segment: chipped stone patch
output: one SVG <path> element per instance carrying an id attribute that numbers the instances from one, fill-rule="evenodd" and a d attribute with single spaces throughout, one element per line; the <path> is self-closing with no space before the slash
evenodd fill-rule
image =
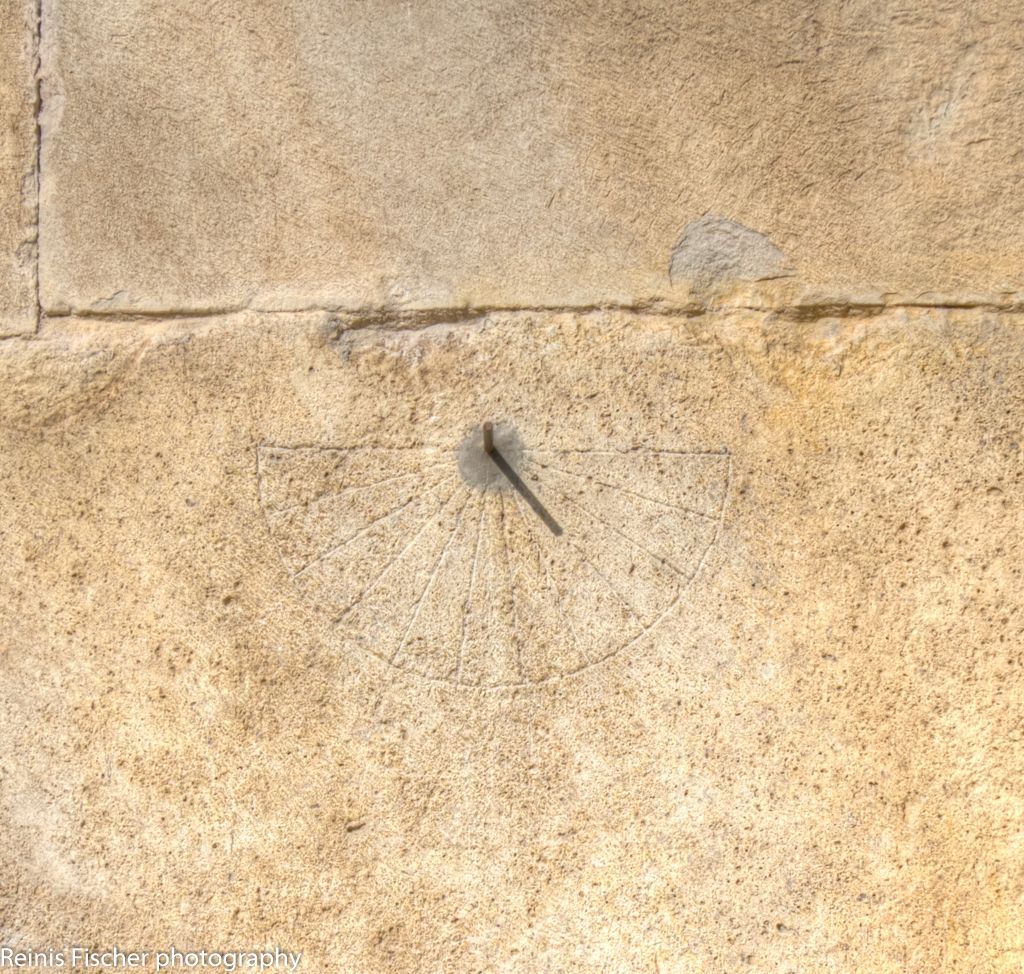
<path id="1" fill-rule="evenodd" d="M 708 214 L 687 225 L 672 251 L 668 273 L 673 283 L 686 282 L 695 292 L 702 292 L 733 281 L 763 281 L 792 276 L 794 272 L 787 264 L 785 255 L 766 235 L 729 219 Z"/>

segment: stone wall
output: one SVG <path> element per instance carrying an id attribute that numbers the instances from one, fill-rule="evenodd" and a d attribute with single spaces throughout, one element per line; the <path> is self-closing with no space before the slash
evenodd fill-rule
<path id="1" fill-rule="evenodd" d="M 695 3 L 460 0 L 418 2 L 6 0 L 0 30 L 0 553 L 0 947 L 302 951 L 301 971 L 369 973 L 1017 972 L 1024 956 L 1024 463 L 1024 14 L 1012 4 L 854 0 Z"/>

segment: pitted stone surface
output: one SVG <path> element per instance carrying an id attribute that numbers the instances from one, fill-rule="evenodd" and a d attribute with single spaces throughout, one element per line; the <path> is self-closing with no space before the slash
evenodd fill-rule
<path id="1" fill-rule="evenodd" d="M 1024 550 L 1024 222 L 1020 5 L 992 0 L 669 3 L 665 0 L 439 0 L 431 2 L 0 0 L 0 920 L 0 948 L 249 949 L 268 945 L 301 952 L 308 974 L 777 974 L 1020 974 L 1024 931 Z M 482 453 L 481 422 L 494 422 L 495 452 Z"/>
<path id="2" fill-rule="evenodd" d="M 48 322 L 38 339 L 0 343 L 0 540 L 7 559 L 0 607 L 4 938 L 13 942 L 215 946 L 275 943 L 304 951 L 303 971 L 502 972 L 800 971 L 1012 972 L 1020 949 L 1024 757 L 1018 744 L 1022 687 L 1024 335 L 1011 315 L 936 310 L 805 321 L 749 312 L 685 318 L 618 313 L 510 314 L 398 329 L 321 316 L 247 315 L 202 322 Z M 721 531 L 684 596 L 637 643 L 571 675 L 556 651 L 573 610 L 595 595 L 598 628 L 577 633 L 595 659 L 617 645 L 613 598 L 597 576 L 565 574 L 580 591 L 558 608 L 520 604 L 523 662 L 559 673 L 538 683 L 507 676 L 509 639 L 482 640 L 461 684 L 437 677 L 458 640 L 429 588 L 411 637 L 391 666 L 398 624 L 377 633 L 332 627 L 339 578 L 295 579 L 308 557 L 407 498 L 445 500 L 431 485 L 451 476 L 468 529 L 485 504 L 496 555 L 477 564 L 503 613 L 510 589 L 535 599 L 541 523 L 508 513 L 519 493 L 466 485 L 458 471 L 457 446 L 483 416 L 514 425 L 533 461 L 518 470 L 566 529 L 544 543 L 576 541 L 603 570 L 633 551 L 618 530 L 649 546 L 703 543 L 703 520 L 651 507 L 620 488 L 714 515 L 721 500 L 721 463 L 733 467 Z M 448 546 L 434 586 L 461 588 L 471 555 L 452 511 L 420 519 L 433 540 L 388 592 L 396 603 Z M 689 479 L 672 466 L 673 449 L 729 450 Z M 664 601 L 640 561 L 626 595 L 653 613 Z M 387 554 L 413 536 L 369 531 L 365 552 Z M 362 554 L 348 546 L 337 568 L 362 572 Z M 410 474 L 420 493 L 370 482 Z M 598 464 L 572 450 L 611 451 Z M 585 508 L 608 522 L 593 532 Z"/>

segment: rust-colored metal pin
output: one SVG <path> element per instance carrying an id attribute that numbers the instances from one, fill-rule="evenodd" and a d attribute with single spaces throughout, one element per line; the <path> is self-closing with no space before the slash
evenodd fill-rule
<path id="1" fill-rule="evenodd" d="M 493 430 L 493 423 L 489 421 L 483 423 L 482 427 L 483 435 L 483 443 L 484 451 L 488 454 L 494 453 Z"/>

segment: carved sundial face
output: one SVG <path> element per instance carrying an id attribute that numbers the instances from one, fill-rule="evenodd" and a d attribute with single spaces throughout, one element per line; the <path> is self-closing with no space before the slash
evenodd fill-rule
<path id="1" fill-rule="evenodd" d="M 632 448 L 627 444 L 582 445 L 577 449 L 549 449 L 523 441 L 511 423 L 495 422 L 492 453 L 486 452 L 480 425 L 468 424 L 450 444 L 396 449 L 355 444 L 263 445 L 257 449 L 260 501 L 283 563 L 308 607 L 324 617 L 338 641 L 429 679 L 482 688 L 522 686 L 569 676 L 636 645 L 683 600 L 718 536 L 727 503 L 732 458 L 726 450 Z"/>

